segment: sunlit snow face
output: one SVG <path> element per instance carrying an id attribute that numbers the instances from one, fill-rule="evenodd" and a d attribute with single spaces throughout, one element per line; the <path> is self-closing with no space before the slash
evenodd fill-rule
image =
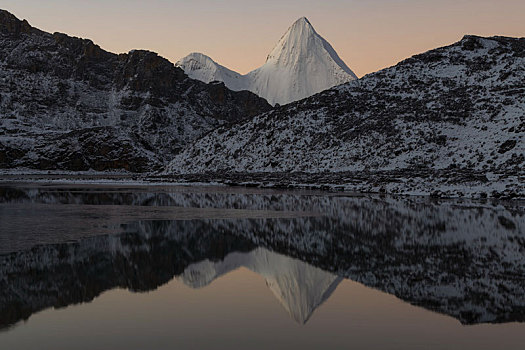
<path id="1" fill-rule="evenodd" d="M 266 64 L 244 76 L 220 65 L 204 54 L 193 53 L 178 61 L 177 65 L 183 69 L 190 77 L 208 83 L 214 81 L 223 81 L 227 87 L 233 90 L 249 90 L 264 98 L 271 104 L 285 104 L 305 98 L 335 86 L 357 79 L 357 77 L 338 55 L 331 45 L 317 33 L 308 19 L 303 16 L 295 22 L 282 37 L 267 57 Z"/>

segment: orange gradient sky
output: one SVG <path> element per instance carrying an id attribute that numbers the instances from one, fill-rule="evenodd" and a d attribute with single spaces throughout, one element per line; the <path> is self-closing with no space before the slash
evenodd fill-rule
<path id="1" fill-rule="evenodd" d="M 464 34 L 474 34 L 486 36 L 499 35 L 525 37 L 525 0 L 443 0 L 439 1 L 421 0 L 336 0 L 332 1 L 288 0 L 243 1 L 239 0 L 145 0 L 0 0 L 0 8 L 10 11 L 21 19 L 26 19 L 34 26 L 49 32 L 59 31 L 72 35 L 91 39 L 106 50 L 119 53 L 135 49 L 146 49 L 154 51 L 174 62 L 191 52 L 202 52 L 228 68 L 245 73 L 262 65 L 270 51 L 291 24 L 301 16 L 306 16 L 321 35 L 332 44 L 343 60 L 360 76 L 387 67 L 415 54 L 460 40 Z"/>

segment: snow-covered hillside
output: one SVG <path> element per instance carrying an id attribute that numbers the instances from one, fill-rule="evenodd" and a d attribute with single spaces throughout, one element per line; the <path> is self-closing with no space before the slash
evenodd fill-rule
<path id="1" fill-rule="evenodd" d="M 258 114 L 272 107 L 264 100 L 249 92 L 232 92 L 222 84 L 207 84 L 188 78 L 182 70 L 153 52 L 138 50 L 119 55 L 107 52 L 89 40 L 72 37 L 59 33 L 50 34 L 31 27 L 27 21 L 21 21 L 7 11 L 0 10 L 0 168 L 24 167 L 41 169 L 86 170 L 126 169 L 132 171 L 145 171 L 169 158 L 189 142 L 220 125 Z"/>
<path id="2" fill-rule="evenodd" d="M 414 169 L 464 169 L 479 172 L 489 185 L 499 174 L 524 176 L 525 145 L 525 39 L 499 37 L 485 38 L 467 35 L 458 43 L 415 56 L 389 68 L 298 102 L 274 110 L 228 127 L 221 127 L 197 141 L 177 156 L 168 168 L 168 173 L 243 172 L 319 173 L 326 172 L 400 171 Z"/>
<path id="3" fill-rule="evenodd" d="M 351 70 L 341 59 L 330 44 L 318 34 L 308 20 L 304 17 L 296 21 L 288 30 L 268 56 L 265 65 L 245 75 L 240 74 L 220 65 L 207 56 L 199 53 L 192 53 L 175 64 L 182 68 L 191 77 L 205 82 L 222 81 L 229 88 L 236 91 L 243 90 L 249 90 L 266 99 L 272 104 L 284 104 L 305 98 L 335 86 L 357 79 L 356 75 Z"/>

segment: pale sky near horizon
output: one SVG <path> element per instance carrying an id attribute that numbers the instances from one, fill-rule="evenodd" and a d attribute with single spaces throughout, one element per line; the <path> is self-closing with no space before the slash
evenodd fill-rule
<path id="1" fill-rule="evenodd" d="M 424 51 L 458 41 L 465 34 L 488 36 L 497 35 L 525 37 L 525 0 L 443 0 L 439 1 L 421 0 L 334 0 L 330 1 L 298 0 L 267 0 L 263 1 L 239 0 L 145 0 L 0 0 L 0 8 L 7 10 L 36 27 L 49 32 L 60 32 L 91 39 L 106 50 L 119 53 L 135 49 L 146 49 L 154 51 L 174 62 L 192 52 L 202 52 L 228 68 L 244 73 L 263 65 L 267 55 L 292 23 L 305 15 L 315 28 L 334 48 L 351 69 L 359 76 L 393 65 L 403 59 Z"/>

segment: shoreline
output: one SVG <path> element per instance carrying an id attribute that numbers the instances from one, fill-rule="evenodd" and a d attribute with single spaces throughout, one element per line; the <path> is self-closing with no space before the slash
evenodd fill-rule
<path id="1" fill-rule="evenodd" d="M 433 170 L 427 169 L 407 170 L 319 173 L 219 173 L 163 175 L 155 173 L 105 172 L 40 171 L 36 170 L 2 169 L 0 173 L 0 184 L 27 183 L 50 184 L 78 184 L 140 186 L 216 186 L 287 190 L 319 191 L 360 195 L 369 194 L 383 194 L 405 196 L 428 196 L 436 198 L 459 198 L 482 199 L 488 198 L 525 200 L 525 174 L 497 174 L 458 169 Z"/>

